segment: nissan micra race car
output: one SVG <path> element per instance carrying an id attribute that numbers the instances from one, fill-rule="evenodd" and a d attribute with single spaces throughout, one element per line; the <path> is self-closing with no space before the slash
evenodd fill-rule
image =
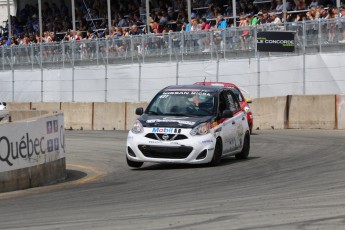
<path id="1" fill-rule="evenodd" d="M 180 86 L 170 86 L 163 89 L 152 99 L 145 111 L 141 108 L 136 108 L 136 114 L 139 115 L 128 135 L 127 140 L 127 152 L 126 156 L 128 165 L 132 167 L 138 168 L 142 166 L 144 162 L 171 163 L 208 164 L 212 166 L 218 165 L 223 157 L 234 155 L 238 159 L 245 159 L 248 157 L 250 148 L 250 133 L 246 114 L 241 108 L 236 96 L 230 89 L 223 86 L 184 85 Z"/>

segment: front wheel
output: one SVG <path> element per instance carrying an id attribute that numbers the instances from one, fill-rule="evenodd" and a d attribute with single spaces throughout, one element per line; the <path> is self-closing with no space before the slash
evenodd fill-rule
<path id="1" fill-rule="evenodd" d="M 131 161 L 133 160 L 128 159 L 128 157 L 126 157 L 128 166 L 135 168 L 140 168 L 143 164 L 143 162 Z"/>
<path id="2" fill-rule="evenodd" d="M 250 134 L 247 132 L 244 139 L 243 147 L 241 152 L 235 155 L 236 159 L 247 159 L 249 154 L 250 146 Z"/>
<path id="3" fill-rule="evenodd" d="M 220 164 L 222 155 L 222 143 L 220 139 L 217 139 L 214 152 L 211 162 L 210 161 L 209 166 L 216 166 Z"/>

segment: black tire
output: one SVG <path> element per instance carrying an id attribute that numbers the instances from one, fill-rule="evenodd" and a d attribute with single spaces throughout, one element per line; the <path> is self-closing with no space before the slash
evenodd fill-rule
<path id="1" fill-rule="evenodd" d="M 250 148 L 250 134 L 247 132 L 245 136 L 244 141 L 243 147 L 241 152 L 235 155 L 236 159 L 247 159 L 249 154 Z"/>
<path id="2" fill-rule="evenodd" d="M 133 161 L 129 159 L 127 158 L 129 157 L 126 157 L 128 166 L 135 168 L 140 168 L 143 164 L 143 162 L 139 162 Z"/>
<path id="3" fill-rule="evenodd" d="M 222 155 L 222 143 L 220 138 L 218 138 L 216 142 L 214 153 L 211 161 L 209 164 L 209 166 L 218 166 L 220 164 Z"/>

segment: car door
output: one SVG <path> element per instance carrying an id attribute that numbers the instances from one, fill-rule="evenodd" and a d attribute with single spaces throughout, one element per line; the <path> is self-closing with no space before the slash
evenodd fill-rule
<path id="1" fill-rule="evenodd" d="M 223 154 L 227 154 L 232 152 L 235 151 L 236 141 L 235 136 L 236 128 L 235 123 L 236 125 L 235 117 L 230 117 L 232 118 L 222 118 L 218 121 L 222 124 L 222 132 L 221 134 L 223 142 Z M 231 90 L 224 90 L 219 96 L 219 114 L 222 114 L 224 110 L 230 110 L 229 96 L 231 99 L 232 97 L 230 91 Z"/>
<path id="2" fill-rule="evenodd" d="M 231 91 L 227 92 L 227 97 L 230 111 L 233 113 L 232 128 L 232 132 L 234 132 L 230 135 L 233 137 L 233 141 L 231 144 L 230 152 L 235 152 L 242 148 L 243 141 L 244 129 L 243 125 L 246 120 L 246 115 L 241 108 L 240 104 L 236 95 Z"/>

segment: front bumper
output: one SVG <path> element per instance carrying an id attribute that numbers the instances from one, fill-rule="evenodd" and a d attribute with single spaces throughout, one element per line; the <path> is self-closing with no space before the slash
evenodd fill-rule
<path id="1" fill-rule="evenodd" d="M 171 163 L 178 163 L 201 164 L 210 162 L 213 156 L 216 139 L 213 133 L 209 133 L 205 135 L 201 135 L 191 136 L 189 133 L 192 129 L 180 129 L 178 135 L 173 134 L 169 134 L 167 140 L 162 140 L 162 134 L 152 133 L 152 128 L 144 128 L 144 132 L 137 134 L 130 131 L 129 132 L 127 140 L 127 148 L 126 150 L 128 158 L 133 161 L 144 162 Z"/>

